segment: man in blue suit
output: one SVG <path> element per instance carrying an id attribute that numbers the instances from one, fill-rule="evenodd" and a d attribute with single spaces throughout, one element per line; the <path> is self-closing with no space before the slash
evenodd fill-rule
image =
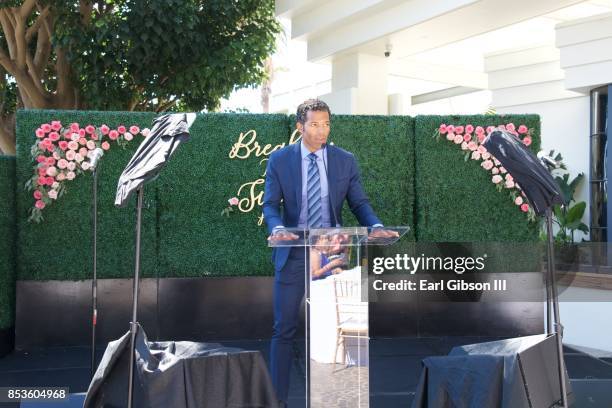
<path id="1" fill-rule="evenodd" d="M 330 131 L 330 109 L 322 100 L 307 100 L 297 108 L 297 128 L 302 136 L 301 141 L 274 152 L 269 159 L 266 172 L 263 213 L 270 235 L 269 240 L 289 239 L 298 237 L 287 232 L 284 228 L 321 228 L 342 225 L 341 212 L 345 198 L 359 223 L 364 226 L 382 227 L 382 223 L 375 214 L 361 184 L 358 166 L 353 154 L 327 143 Z M 292 355 L 292 345 L 297 328 L 299 311 L 305 289 L 305 250 L 298 247 L 278 247 L 273 250 L 272 258 L 275 269 L 274 292 L 274 321 L 270 360 L 271 376 L 279 399 L 283 405 L 287 402 Z M 395 236 L 395 232 L 379 229 L 376 236 Z"/>

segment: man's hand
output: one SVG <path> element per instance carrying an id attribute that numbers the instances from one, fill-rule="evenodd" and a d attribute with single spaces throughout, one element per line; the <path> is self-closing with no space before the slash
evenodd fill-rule
<path id="1" fill-rule="evenodd" d="M 295 240 L 299 239 L 299 236 L 288 231 L 283 229 L 281 229 L 271 234 L 267 239 L 270 242 L 275 243 L 273 242 L 286 241 Z"/>
<path id="2" fill-rule="evenodd" d="M 377 228 L 373 228 L 368 236 L 368 239 L 387 238 L 394 238 L 399 237 L 399 233 L 397 231 L 386 229 L 383 227 L 379 227 Z"/>

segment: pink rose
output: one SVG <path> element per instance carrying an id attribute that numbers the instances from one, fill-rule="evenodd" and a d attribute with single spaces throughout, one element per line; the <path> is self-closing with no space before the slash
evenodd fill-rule
<path id="1" fill-rule="evenodd" d="M 484 134 L 485 132 L 484 128 L 481 126 L 477 126 L 475 130 L 475 133 L 478 135 Z"/>
<path id="2" fill-rule="evenodd" d="M 493 175 L 494 174 L 498 174 L 499 173 L 499 169 L 497 167 L 493 167 L 491 171 Z"/>
<path id="3" fill-rule="evenodd" d="M 506 129 L 505 125 L 501 124 L 500 126 L 499 124 L 497 128 L 500 130 L 506 130 Z"/>
<path id="4" fill-rule="evenodd" d="M 491 158 L 491 157 L 490 153 L 486 152 L 482 153 L 481 154 L 483 160 L 487 160 Z"/>
<path id="5" fill-rule="evenodd" d="M 71 137 L 69 138 L 73 141 L 78 142 L 79 138 L 80 140 L 80 135 L 79 137 L 78 133 L 72 133 Z"/>
<path id="6" fill-rule="evenodd" d="M 486 129 L 486 133 L 489 134 L 494 130 L 495 130 L 495 127 L 493 126 L 488 126 Z"/>
<path id="7" fill-rule="evenodd" d="M 46 146 L 42 141 L 38 143 L 38 148 L 42 150 L 45 150 L 46 148 Z"/>
<path id="8" fill-rule="evenodd" d="M 463 133 L 464 129 L 464 127 L 462 126 L 456 126 L 454 130 L 454 132 L 459 134 Z"/>
<path id="9" fill-rule="evenodd" d="M 118 126 L 117 130 L 120 134 L 124 134 L 126 131 L 126 127 L 122 125 Z"/>
<path id="10" fill-rule="evenodd" d="M 52 130 L 57 131 L 59 131 L 61 128 L 61 122 L 59 121 L 53 121 L 52 120 L 51 125 Z"/>
<path id="11" fill-rule="evenodd" d="M 116 130 L 111 130 L 109 133 L 109 137 L 111 140 L 115 140 L 117 139 L 119 134 L 118 133 Z"/>
<path id="12" fill-rule="evenodd" d="M 50 177 L 46 177 L 46 184 L 48 185 L 52 185 L 55 181 L 54 177 L 48 176 Z"/>
<path id="13" fill-rule="evenodd" d="M 47 147 L 53 144 L 53 142 L 48 138 L 46 138 L 42 140 L 43 145 L 46 147 Z"/>
<path id="14" fill-rule="evenodd" d="M 231 206 L 233 206 L 238 205 L 239 201 L 237 197 L 233 197 L 228 200 L 228 201 Z"/>
<path id="15" fill-rule="evenodd" d="M 46 176 L 46 172 L 47 168 L 45 167 L 41 167 L 37 169 L 38 175 L 39 176 L 44 177 Z"/>
<path id="16" fill-rule="evenodd" d="M 438 130 L 440 134 L 444 134 L 448 131 L 447 130 L 446 124 L 442 124 L 440 125 Z"/>
<path id="17" fill-rule="evenodd" d="M 83 147 L 84 148 L 79 149 L 79 154 L 83 157 L 87 157 L 88 152 L 89 152 L 87 148 Z"/>
<path id="18" fill-rule="evenodd" d="M 461 144 L 461 149 L 464 150 L 468 150 L 468 146 L 467 142 L 463 141 Z"/>
<path id="19" fill-rule="evenodd" d="M 145 137 L 147 137 L 150 133 L 150 129 L 148 128 L 146 128 L 142 130 L 141 134 Z"/>
<path id="20" fill-rule="evenodd" d="M 507 171 L 504 167 L 500 167 L 500 172 L 503 174 L 507 172 Z"/>
<path id="21" fill-rule="evenodd" d="M 81 162 L 85 159 L 84 158 L 80 153 L 76 153 L 75 156 L 75 161 L 80 163 Z"/>
<path id="22" fill-rule="evenodd" d="M 41 191 L 37 190 L 35 190 L 33 194 L 33 197 L 37 200 L 38 200 L 42 199 L 42 195 L 43 196 Z"/>
<path id="23" fill-rule="evenodd" d="M 106 135 L 108 134 L 110 129 L 107 125 L 103 124 L 100 128 L 100 132 L 104 135 Z"/>
<path id="24" fill-rule="evenodd" d="M 61 141 L 57 144 L 59 144 L 60 149 L 64 151 L 67 150 L 68 146 L 68 142 L 64 141 Z"/>
<path id="25" fill-rule="evenodd" d="M 42 200 L 38 200 L 35 202 L 35 206 L 36 208 L 41 210 L 45 208 L 45 204 Z"/>
<path id="26" fill-rule="evenodd" d="M 56 132 L 53 132 L 49 133 L 49 139 L 53 141 L 56 141 L 60 139 L 60 135 Z"/>
<path id="27" fill-rule="evenodd" d="M 40 163 L 46 163 L 46 157 L 43 155 L 38 155 L 36 159 L 37 162 Z"/>
<path id="28" fill-rule="evenodd" d="M 102 143 L 101 146 L 103 150 L 109 150 L 110 146 L 110 144 L 106 141 Z"/>
<path id="29" fill-rule="evenodd" d="M 512 123 L 508 123 L 506 126 L 506 130 L 511 131 L 509 132 L 514 132 L 516 129 L 514 124 Z"/>
<path id="30" fill-rule="evenodd" d="M 53 144 L 49 144 L 51 145 L 46 146 L 46 149 L 47 151 L 52 153 L 53 151 L 54 153 L 55 148 Z"/>
<path id="31" fill-rule="evenodd" d="M 88 150 L 94 150 L 96 147 L 95 142 L 91 140 L 89 140 L 86 145 Z"/>
<path id="32" fill-rule="evenodd" d="M 70 126 L 70 130 L 73 132 L 78 132 L 79 130 L 79 124 L 77 123 L 72 123 Z"/>
<path id="33" fill-rule="evenodd" d="M 467 142 L 471 141 L 472 136 L 470 135 L 472 134 L 466 133 L 463 137 L 464 141 Z"/>
<path id="34" fill-rule="evenodd" d="M 526 136 L 523 140 L 522 142 L 527 146 L 530 146 L 532 142 L 532 139 L 528 136 Z"/>
<path id="35" fill-rule="evenodd" d="M 76 167 L 76 165 L 74 161 L 72 161 L 68 163 L 67 168 L 70 171 L 74 171 Z"/>
<path id="36" fill-rule="evenodd" d="M 95 134 L 91 134 L 90 137 L 91 140 L 98 140 L 98 135 L 94 133 Z"/>
<path id="37" fill-rule="evenodd" d="M 52 189 L 53 190 L 50 190 L 48 194 L 49 198 L 53 199 L 53 200 L 57 199 L 57 191 Z"/>
<path id="38" fill-rule="evenodd" d="M 515 204 L 520 206 L 521 205 L 523 204 L 523 198 L 521 196 L 517 196 L 514 202 Z"/>
<path id="39" fill-rule="evenodd" d="M 86 171 L 90 169 L 90 163 L 85 161 L 81 163 L 81 168 Z"/>
<path id="40" fill-rule="evenodd" d="M 91 125 L 87 125 L 85 128 L 86 133 L 91 134 L 93 134 L 95 131 L 95 127 Z"/>
<path id="41" fill-rule="evenodd" d="M 76 175 L 73 171 L 69 171 L 66 175 L 66 179 L 71 180 L 73 180 L 74 179 Z"/>
<path id="42" fill-rule="evenodd" d="M 528 212 L 529 210 L 529 205 L 526 203 L 525 203 L 520 206 L 520 207 L 523 212 Z"/>
<path id="43" fill-rule="evenodd" d="M 507 180 L 505 183 L 505 187 L 508 188 L 513 188 L 515 185 L 513 181 L 511 180 Z"/>
<path id="44" fill-rule="evenodd" d="M 60 159 L 62 157 L 58 154 L 60 153 L 54 152 L 52 156 L 56 161 Z"/>
<path id="45" fill-rule="evenodd" d="M 79 138 L 78 142 L 79 144 L 84 146 L 85 144 L 86 146 L 87 140 L 84 138 Z"/>
<path id="46" fill-rule="evenodd" d="M 86 132 L 85 129 L 79 129 L 78 133 L 80 138 L 82 138 L 86 136 Z"/>
<path id="47" fill-rule="evenodd" d="M 52 129 L 50 125 L 48 124 L 43 124 L 42 126 L 41 124 L 41 129 L 46 133 L 50 132 Z"/>
<path id="48" fill-rule="evenodd" d="M 494 175 L 492 178 L 492 182 L 496 184 L 500 183 L 502 181 L 502 177 L 498 175 Z"/>
<path id="49" fill-rule="evenodd" d="M 133 139 L 133 135 L 129 132 L 126 132 L 124 135 L 125 140 L 130 141 Z"/>
<path id="50" fill-rule="evenodd" d="M 478 152 L 482 154 L 487 152 L 486 148 L 482 145 L 479 145 L 477 151 L 478 149 Z"/>
<path id="51" fill-rule="evenodd" d="M 474 141 L 470 141 L 468 144 L 468 149 L 472 151 L 475 151 L 477 149 L 477 145 Z"/>
<path id="52" fill-rule="evenodd" d="M 39 176 L 37 179 L 37 184 L 41 186 L 47 185 L 46 184 L 46 177 L 43 176 Z"/>
<path id="53" fill-rule="evenodd" d="M 58 184 L 60 183 L 56 181 L 56 183 L 55 181 L 52 185 L 52 188 L 56 190 L 58 189 L 60 184 Z M 56 178 L 57 180 L 57 177 Z"/>
<path id="54" fill-rule="evenodd" d="M 60 159 L 57 164 L 60 169 L 64 169 L 67 168 L 68 162 L 64 159 Z"/>
<path id="55" fill-rule="evenodd" d="M 459 144 L 463 142 L 463 138 L 460 134 L 456 134 L 453 141 L 454 141 L 455 144 Z"/>
<path id="56" fill-rule="evenodd" d="M 130 133 L 134 134 L 132 135 L 137 135 L 140 131 L 139 127 L 134 125 L 129 128 Z"/>
<path id="57" fill-rule="evenodd" d="M 71 141 L 68 143 L 68 147 L 69 149 L 74 151 L 78 149 L 79 147 L 78 143 L 75 141 Z"/>
<path id="58" fill-rule="evenodd" d="M 50 157 L 46 158 L 46 163 L 48 166 L 52 166 L 55 165 L 56 161 L 53 157 Z"/>
<path id="59" fill-rule="evenodd" d="M 43 138 L 45 137 L 45 133 L 41 128 L 37 128 L 39 129 L 36 129 L 35 133 L 37 138 Z"/>
<path id="60" fill-rule="evenodd" d="M 494 159 L 494 163 L 497 167 L 498 166 L 501 164 L 495 157 Z"/>
<path id="61" fill-rule="evenodd" d="M 476 150 L 477 151 L 473 151 L 472 154 L 471 158 L 474 160 L 480 160 L 481 156 L 481 154 Z"/>
<path id="62" fill-rule="evenodd" d="M 74 150 L 70 150 L 66 152 L 66 158 L 69 162 L 70 161 L 74 160 L 75 155 L 75 151 Z"/>
<path id="63" fill-rule="evenodd" d="M 518 129 L 518 133 L 523 134 L 527 133 L 528 132 L 528 128 L 524 125 L 520 125 Z"/>
<path id="64" fill-rule="evenodd" d="M 46 174 L 49 176 L 54 177 L 57 175 L 57 168 L 53 166 L 51 166 L 46 170 Z"/>
<path id="65" fill-rule="evenodd" d="M 456 128 L 452 125 L 447 125 L 446 128 L 447 132 L 451 132 L 454 133 L 455 129 Z"/>
<path id="66" fill-rule="evenodd" d="M 468 124 L 467 126 L 466 124 L 465 131 L 467 133 L 473 133 L 474 131 L 474 126 L 470 124 Z"/>
<path id="67" fill-rule="evenodd" d="M 447 140 L 452 141 L 454 140 L 455 136 L 455 134 L 451 132 L 448 132 L 446 135 Z"/>
<path id="68" fill-rule="evenodd" d="M 60 172 L 57 177 L 57 180 L 60 181 L 61 181 L 65 180 L 65 174 L 62 172 Z"/>
<path id="69" fill-rule="evenodd" d="M 481 163 L 481 166 L 487 170 L 490 170 L 493 166 L 493 162 L 490 160 L 486 160 Z"/>
<path id="70" fill-rule="evenodd" d="M 479 143 L 483 143 L 485 139 L 485 135 L 483 134 L 477 134 L 477 136 Z"/>
<path id="71" fill-rule="evenodd" d="M 513 180 L 513 178 L 511 174 L 507 173 L 505 177 L 506 180 Z"/>

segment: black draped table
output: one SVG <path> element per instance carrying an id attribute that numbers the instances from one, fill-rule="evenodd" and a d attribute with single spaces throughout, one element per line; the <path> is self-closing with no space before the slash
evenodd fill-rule
<path id="1" fill-rule="evenodd" d="M 260 352 L 226 347 L 216 343 L 199 343 L 183 341 L 148 342 L 143 329 L 139 325 L 136 340 L 136 373 L 134 385 L 134 407 L 185 408 L 206 408 L 235 407 L 252 408 L 277 407 L 277 401 L 265 362 Z M 102 408 L 125 407 L 127 402 L 127 381 L 129 368 L 130 344 L 130 331 L 117 340 L 109 343 L 87 392 L 84 408 Z"/>

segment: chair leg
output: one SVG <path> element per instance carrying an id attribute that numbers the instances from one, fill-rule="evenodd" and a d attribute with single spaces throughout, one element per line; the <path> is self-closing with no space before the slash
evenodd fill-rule
<path id="1" fill-rule="evenodd" d="M 334 365 L 337 364 L 337 356 L 340 340 L 341 342 L 341 337 L 338 335 L 337 334 L 335 349 L 334 353 L 333 362 Z"/>
<path id="2" fill-rule="evenodd" d="M 347 351 L 346 344 L 346 340 L 343 336 L 342 339 L 342 365 L 345 366 L 346 364 L 346 357 Z"/>

